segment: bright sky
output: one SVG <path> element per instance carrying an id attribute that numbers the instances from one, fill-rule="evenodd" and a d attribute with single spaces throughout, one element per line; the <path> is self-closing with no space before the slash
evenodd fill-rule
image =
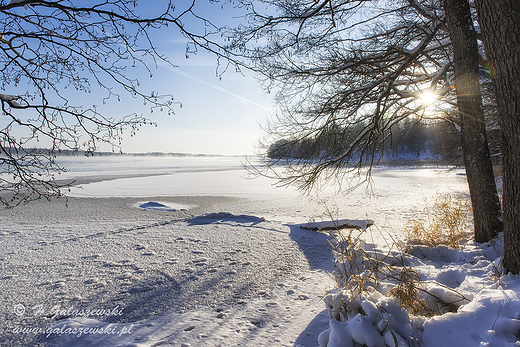
<path id="1" fill-rule="evenodd" d="M 157 127 L 143 126 L 136 136 L 132 137 L 127 133 L 122 144 L 124 153 L 165 152 L 244 155 L 253 154 L 254 148 L 261 136 L 260 124 L 264 123 L 266 118 L 273 113 L 272 109 L 271 96 L 266 95 L 249 71 L 243 71 L 242 75 L 231 68 L 219 79 L 216 75 L 217 57 L 199 49 L 198 54 L 191 54 L 186 59 L 186 45 L 188 40 L 182 36 L 176 27 L 171 26 L 158 30 L 150 29 L 149 33 L 159 54 L 167 56 L 176 67 L 163 63 L 156 68 L 151 59 L 148 64 L 154 75 L 151 79 L 145 67 L 127 68 L 127 77 L 140 80 L 140 91 L 151 96 L 152 92 L 165 95 L 171 94 L 183 107 L 174 106 L 175 115 L 157 111 L 150 115 L 150 105 L 144 105 L 143 100 L 134 98 L 111 81 L 108 85 L 121 95 L 120 102 L 114 96 L 103 105 L 103 98 L 107 96 L 106 91 L 100 89 L 90 75 L 91 94 L 71 89 L 60 89 L 72 105 L 82 105 L 85 109 L 96 105 L 103 115 L 119 119 L 134 113 L 142 115 L 157 123 Z M 227 25 L 233 26 L 238 23 L 238 12 L 229 3 L 222 8 L 222 4 L 212 3 L 207 0 L 197 0 L 194 11 L 200 16 L 210 20 L 219 26 Z M 158 1 L 150 2 L 140 1 L 137 10 L 145 17 L 152 18 L 161 14 L 165 8 L 167 1 Z M 202 21 L 187 17 L 184 22 L 188 30 L 203 34 L 206 29 Z M 7 90 L 0 92 L 15 95 L 23 95 L 27 90 L 27 84 L 9 85 Z M 192 4 L 192 0 L 175 0 L 176 13 L 180 13 Z M 46 146 L 46 140 L 42 138 L 35 146 Z M 111 146 L 102 146 L 100 151 L 111 151 Z M 29 117 L 28 112 L 22 111 L 21 117 Z M 0 119 L 0 123 L 8 120 Z"/>
<path id="2" fill-rule="evenodd" d="M 157 127 L 148 126 L 141 128 L 137 136 L 124 138 L 123 147 L 124 152 L 148 152 L 152 151 L 227 154 L 251 154 L 254 145 L 260 137 L 260 124 L 271 112 L 270 96 L 266 95 L 252 76 L 244 76 L 233 71 L 228 72 L 220 79 L 215 76 L 216 62 L 214 58 L 205 54 L 199 56 L 190 57 L 187 61 L 175 61 L 179 67 L 164 66 L 158 68 L 150 82 L 153 86 L 152 90 L 162 93 L 171 93 L 177 101 L 182 102 L 182 107 L 175 105 L 175 114 L 169 116 L 165 113 L 155 112 L 149 117 L 157 123 Z M 141 110 L 134 110 L 148 116 L 150 108 L 138 100 L 135 104 Z"/>
<path id="3" fill-rule="evenodd" d="M 182 108 L 176 106 L 174 115 L 167 116 L 166 112 L 155 112 L 149 117 L 157 123 L 157 127 L 144 126 L 135 137 L 126 137 L 123 143 L 123 151 L 128 153 L 135 152 L 177 152 L 219 154 L 251 154 L 261 135 L 260 125 L 272 112 L 271 96 L 265 94 L 258 83 L 248 71 L 244 71 L 245 76 L 238 73 L 232 68 L 219 79 L 216 75 L 217 57 L 202 51 L 185 58 L 186 41 L 174 27 L 162 30 L 154 41 L 160 53 L 166 54 L 177 67 L 163 65 L 152 71 L 154 75 L 151 79 L 146 76 L 140 78 L 144 91 L 154 91 L 164 94 L 172 94 L 176 101 L 182 102 Z M 197 12 L 219 24 L 233 24 L 236 13 L 229 5 L 223 9 L 217 4 L 212 4 L 205 1 L 198 1 L 196 6 L 202 5 Z M 149 115 L 149 107 L 142 104 L 141 100 L 129 100 L 135 112 Z M 115 107 L 110 112 L 121 112 L 121 103 L 113 101 L 107 105 Z M 175 4 L 191 3 L 191 1 L 182 0 Z"/>

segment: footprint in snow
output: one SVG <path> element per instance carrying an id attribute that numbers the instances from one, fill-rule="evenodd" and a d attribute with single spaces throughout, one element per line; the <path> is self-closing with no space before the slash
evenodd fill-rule
<path id="1" fill-rule="evenodd" d="M 191 326 L 185 328 L 184 331 L 188 332 L 193 330 L 193 328 L 194 330 L 196 326 L 195 325 L 191 325 Z"/>
<path id="2" fill-rule="evenodd" d="M 83 283 L 88 284 L 93 284 L 98 283 L 100 279 L 96 277 L 95 277 L 88 279 Z"/>
<path id="3" fill-rule="evenodd" d="M 107 261 L 102 264 L 106 267 L 122 267 L 123 265 L 124 264 L 120 264 L 112 261 Z"/>
<path id="4" fill-rule="evenodd" d="M 169 260 L 162 263 L 165 265 L 176 265 L 178 262 L 178 260 Z"/>
<path id="5" fill-rule="evenodd" d="M 121 278 L 124 279 L 130 279 L 134 277 L 132 273 L 130 272 L 126 272 L 122 274 Z"/>
<path id="6" fill-rule="evenodd" d="M 90 255 L 81 257 L 83 259 L 97 259 L 102 257 L 102 255 L 100 254 L 92 254 L 94 255 Z"/>
<path id="7" fill-rule="evenodd" d="M 195 259 L 191 261 L 196 264 L 202 263 L 206 263 L 208 259 L 206 258 L 198 258 L 200 259 Z"/>

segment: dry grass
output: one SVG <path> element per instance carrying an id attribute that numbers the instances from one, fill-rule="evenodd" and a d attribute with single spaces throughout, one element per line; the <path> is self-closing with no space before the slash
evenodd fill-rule
<path id="1" fill-rule="evenodd" d="M 443 245 L 454 248 L 460 248 L 462 241 L 466 240 L 471 233 L 468 230 L 466 225 L 470 211 L 468 200 L 462 197 L 454 198 L 449 194 L 437 196 L 433 205 L 431 208 L 427 207 L 422 212 L 426 219 L 415 219 L 410 221 L 406 226 L 404 231 L 407 244 L 418 244 L 433 247 Z"/>
<path id="2" fill-rule="evenodd" d="M 435 282 L 422 280 L 418 272 L 412 267 L 408 265 L 403 250 L 390 249 L 386 253 L 373 250 L 367 252 L 364 248 L 364 242 L 353 232 L 364 233 L 352 230 L 348 233 L 337 231 L 332 231 L 336 241 L 333 247 L 336 259 L 336 268 L 334 273 L 338 288 L 345 288 L 349 292 L 352 299 L 361 298 L 369 296 L 373 289 L 380 290 L 382 283 L 392 283 L 393 288 L 388 291 L 387 295 L 397 298 L 404 309 L 415 315 L 430 316 L 439 315 L 449 312 L 456 312 L 459 306 L 470 301 L 462 294 L 452 289 Z M 453 299 L 447 302 L 435 294 L 435 289 L 440 286 L 450 292 Z M 345 307 L 338 307 L 337 310 L 342 311 Z M 340 312 L 347 316 L 348 312 Z"/>
<path id="3" fill-rule="evenodd" d="M 364 231 L 351 230 L 347 233 L 334 230 L 333 235 L 336 241 L 333 245 L 336 261 L 335 278 L 339 288 L 345 288 L 353 298 L 362 298 L 374 288 L 379 288 L 382 282 L 392 282 L 394 286 L 387 295 L 398 298 L 403 308 L 410 309 L 411 314 L 419 314 L 430 316 L 435 314 L 434 310 L 430 309 L 428 302 L 425 298 L 428 294 L 419 274 L 411 267 L 405 265 L 405 260 L 402 256 L 402 252 L 389 250 L 385 253 L 378 251 L 366 251 L 360 236 Z"/>
<path id="4" fill-rule="evenodd" d="M 410 309 L 412 314 L 425 313 L 428 315 L 432 315 L 433 313 L 429 308 L 425 300 L 421 295 L 422 291 L 420 289 L 422 281 L 418 273 L 410 267 L 403 267 L 400 271 L 395 274 L 398 280 L 396 286 L 392 289 L 390 291 L 388 295 L 399 299 L 402 307 L 406 309 Z"/>

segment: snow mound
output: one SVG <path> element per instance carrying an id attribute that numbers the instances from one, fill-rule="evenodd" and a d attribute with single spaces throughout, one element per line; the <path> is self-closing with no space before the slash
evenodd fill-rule
<path id="1" fill-rule="evenodd" d="M 209 224 L 217 222 L 223 222 L 230 221 L 242 223 L 251 223 L 255 224 L 257 223 L 264 222 L 266 218 L 249 215 L 235 215 L 231 213 L 227 212 L 217 212 L 215 213 L 211 213 L 195 217 L 190 220 L 190 224 Z"/>
<path id="2" fill-rule="evenodd" d="M 397 300 L 379 295 L 377 305 L 367 299 L 355 298 L 345 292 L 341 291 L 337 293 L 328 295 L 324 300 L 331 315 L 338 313 L 337 308 L 341 305 L 348 307 L 350 313 L 340 318 L 340 320 L 330 319 L 329 324 L 330 328 L 322 332 L 318 339 L 320 347 L 339 347 L 361 345 L 372 347 L 401 346 L 409 346 L 403 336 L 408 337 L 412 334 L 411 322 L 407 314 L 399 305 Z"/>
<path id="3" fill-rule="evenodd" d="M 359 289 L 342 287 L 333 291 L 323 299 L 330 316 L 329 328 L 321 333 L 318 340 L 320 347 L 359 346 L 403 347 L 420 345 L 431 346 L 520 346 L 520 276 L 506 275 L 499 276 L 501 257 L 502 242 L 500 238 L 488 243 L 480 244 L 470 241 L 460 249 L 453 249 L 443 246 L 434 247 L 416 246 L 408 250 L 410 253 L 402 255 L 401 266 L 412 266 L 420 278 L 416 285 L 419 290 L 417 300 L 423 300 L 426 310 L 413 315 L 410 308 L 403 309 L 399 298 L 393 295 L 391 288 L 396 288 L 397 283 L 393 282 L 390 277 L 382 278 L 376 283 L 368 277 L 368 272 L 374 270 L 358 264 L 362 276 L 367 279 L 365 290 L 360 292 Z M 372 254 L 376 249 L 369 251 L 365 248 L 365 252 L 372 262 L 380 261 L 391 262 L 392 254 L 382 259 L 378 256 L 380 252 Z"/>
<path id="4" fill-rule="evenodd" d="M 375 223 L 371 220 L 359 220 L 341 219 L 337 219 L 339 220 L 327 221 L 315 222 L 307 223 L 300 225 L 300 228 L 317 231 L 324 230 L 335 230 L 348 228 L 359 229 L 365 230 L 366 229 Z"/>
<path id="5" fill-rule="evenodd" d="M 174 203 L 166 203 L 151 201 L 146 202 L 138 203 L 137 206 L 138 207 L 142 209 L 149 210 L 171 211 L 181 211 L 189 209 L 193 207 L 193 206 Z"/>

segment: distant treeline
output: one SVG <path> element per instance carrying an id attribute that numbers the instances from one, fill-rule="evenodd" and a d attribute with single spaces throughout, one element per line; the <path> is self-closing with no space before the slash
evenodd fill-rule
<path id="1" fill-rule="evenodd" d="M 136 153 L 105 152 L 92 152 L 69 150 L 61 149 L 63 150 L 52 150 L 45 148 L 9 148 L 4 150 L 0 150 L 0 154 L 7 152 L 11 154 L 17 153 L 20 154 L 40 154 L 62 156 L 131 156 L 142 157 L 147 156 L 164 157 L 168 156 L 181 157 L 219 157 L 223 155 L 209 154 L 201 154 L 179 153 L 172 153 L 158 152 Z"/>
<path id="2" fill-rule="evenodd" d="M 430 122 L 421 121 L 410 118 L 402 123 L 395 125 L 386 133 L 381 135 L 384 141 L 378 145 L 377 151 L 378 157 L 384 160 L 437 160 L 447 164 L 462 165 L 462 153 L 460 132 L 456 125 L 446 121 Z M 292 139 L 282 139 L 270 145 L 267 154 L 269 158 L 289 158 L 309 160 L 321 158 L 334 158 L 343 154 L 351 146 L 356 146 L 355 140 L 366 127 L 363 123 L 344 129 L 337 126 L 321 133 L 315 137 L 296 140 Z M 500 157 L 499 135 L 496 130 L 490 129 L 488 134 L 492 156 L 498 161 Z M 362 150 L 354 150 L 353 153 L 362 153 Z"/>

